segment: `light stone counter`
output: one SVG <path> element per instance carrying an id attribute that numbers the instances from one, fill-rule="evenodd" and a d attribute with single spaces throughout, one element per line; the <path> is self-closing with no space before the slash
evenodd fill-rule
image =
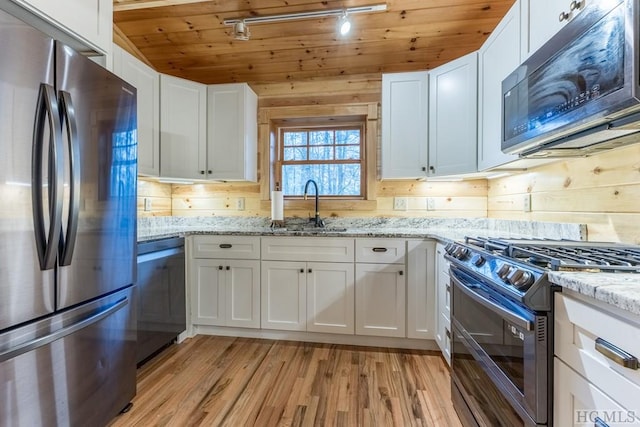
<path id="1" fill-rule="evenodd" d="M 615 273 L 561 272 L 551 271 L 548 275 L 550 281 L 564 288 L 572 290 L 580 294 L 591 297 L 610 305 L 632 313 L 636 315 L 640 315 L 640 274 L 634 273 Z"/>

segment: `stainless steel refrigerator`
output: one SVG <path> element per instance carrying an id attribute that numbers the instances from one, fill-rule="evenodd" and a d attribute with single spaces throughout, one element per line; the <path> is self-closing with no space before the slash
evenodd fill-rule
<path id="1" fill-rule="evenodd" d="M 137 149 L 135 88 L 76 52 L 0 10 L 0 231 L 0 426 L 104 426 L 127 405 L 135 393 L 135 366 L 136 336 L 134 307 Z"/>

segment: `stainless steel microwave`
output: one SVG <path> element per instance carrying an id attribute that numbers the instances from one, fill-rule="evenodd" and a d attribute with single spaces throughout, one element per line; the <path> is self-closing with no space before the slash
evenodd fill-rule
<path id="1" fill-rule="evenodd" d="M 526 157 L 553 157 L 584 156 L 619 146 L 640 141 L 640 92 L 639 59 L 638 51 L 639 37 L 638 0 L 591 0 L 580 13 L 502 82 L 502 151 Z"/>

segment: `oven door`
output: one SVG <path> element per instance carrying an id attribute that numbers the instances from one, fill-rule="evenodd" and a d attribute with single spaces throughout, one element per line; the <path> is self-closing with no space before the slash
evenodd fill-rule
<path id="1" fill-rule="evenodd" d="M 543 347 L 539 345 L 537 333 L 538 326 L 546 324 L 546 320 L 491 290 L 475 278 L 452 265 L 451 270 L 451 279 L 453 287 L 452 320 L 453 328 L 452 363 L 453 381 L 477 423 L 481 425 L 500 426 L 546 425 L 548 413 L 548 395 L 547 391 L 548 373 L 547 339 L 545 330 Z"/>

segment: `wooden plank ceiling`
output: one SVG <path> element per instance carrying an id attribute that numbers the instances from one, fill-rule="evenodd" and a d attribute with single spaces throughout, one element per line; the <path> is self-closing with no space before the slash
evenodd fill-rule
<path id="1" fill-rule="evenodd" d="M 328 0 L 322 1 L 300 0 L 114 0 L 115 42 L 145 60 L 160 72 L 208 84 L 235 82 L 264 83 L 327 80 L 358 75 L 431 69 L 479 48 L 515 0 L 386 0 L 387 11 L 352 15 L 352 30 L 346 38 L 337 34 L 336 16 L 277 23 L 249 24 L 251 36 L 249 41 L 236 41 L 232 35 L 232 28 L 223 24 L 224 19 L 239 18 L 380 4 L 385 0 Z"/>

